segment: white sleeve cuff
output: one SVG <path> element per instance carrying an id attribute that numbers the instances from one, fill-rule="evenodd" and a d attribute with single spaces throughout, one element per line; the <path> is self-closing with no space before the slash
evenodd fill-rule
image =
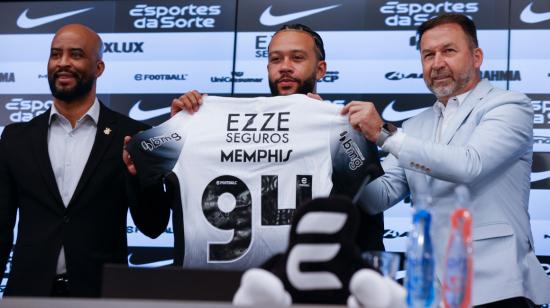
<path id="1" fill-rule="evenodd" d="M 401 149 L 406 134 L 404 133 L 400 130 L 396 132 L 391 136 L 387 138 L 382 146 L 382 150 L 390 153 L 396 157 L 397 158 L 398 158 L 398 154 Z"/>

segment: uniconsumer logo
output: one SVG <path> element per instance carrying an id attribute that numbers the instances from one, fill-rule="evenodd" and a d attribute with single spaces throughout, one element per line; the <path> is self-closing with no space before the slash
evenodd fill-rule
<path id="1" fill-rule="evenodd" d="M 228 76 L 212 76 L 209 80 L 213 83 L 225 82 L 246 83 L 259 83 L 263 81 L 263 78 L 255 77 L 244 77 L 244 72 L 233 72 Z"/>
<path id="2" fill-rule="evenodd" d="M 283 24 L 302 18 L 312 15 L 320 13 L 340 6 L 340 4 L 336 4 L 338 5 L 333 5 L 317 8 L 290 13 L 285 14 L 276 16 L 271 13 L 272 5 L 271 5 L 264 10 L 259 19 L 260 23 L 265 26 L 274 26 Z"/>
<path id="3" fill-rule="evenodd" d="M 34 28 L 56 21 L 69 17 L 86 12 L 93 9 L 93 7 L 87 8 L 65 12 L 39 17 L 34 17 L 32 18 L 28 16 L 29 9 L 27 9 L 20 14 L 16 22 L 18 27 L 25 29 L 29 29 Z"/>

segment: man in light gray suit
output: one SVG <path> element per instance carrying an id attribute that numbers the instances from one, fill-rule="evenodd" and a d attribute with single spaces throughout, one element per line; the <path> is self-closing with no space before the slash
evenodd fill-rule
<path id="1" fill-rule="evenodd" d="M 487 80 L 480 80 L 480 68 L 484 54 L 478 46 L 475 24 L 467 17 L 460 14 L 443 14 L 419 26 L 420 50 L 425 83 L 438 99 L 433 107 L 404 123 L 401 130 L 383 122 L 371 102 L 351 102 L 343 110 L 355 128 L 390 153 L 383 163 L 384 175 L 363 188 L 362 205 L 369 214 L 379 213 L 392 206 L 409 194 L 415 195 L 427 188 L 432 195 L 433 235 L 437 266 L 437 275 L 440 280 L 443 272 L 442 267 L 450 223 L 449 215 L 454 208 L 454 188 L 462 183 L 470 190 L 473 223 L 474 279 L 472 303 L 481 307 L 531 307 L 535 304 L 550 303 L 550 280 L 545 274 L 534 253 L 528 210 L 533 139 L 532 135 L 533 113 L 529 98 L 522 94 L 494 88 Z"/>

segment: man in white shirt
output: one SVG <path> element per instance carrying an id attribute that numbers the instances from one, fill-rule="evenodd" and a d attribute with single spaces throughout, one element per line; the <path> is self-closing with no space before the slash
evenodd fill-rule
<path id="1" fill-rule="evenodd" d="M 442 278 L 444 254 L 449 232 L 449 217 L 456 203 L 453 189 L 458 185 L 464 185 L 470 190 L 473 222 L 474 277 L 472 303 L 481 307 L 531 307 L 534 302 L 539 304 L 550 302 L 550 280 L 545 274 L 534 253 L 528 210 L 533 138 L 532 134 L 533 112 L 529 98 L 522 94 L 494 88 L 487 80 L 480 80 L 480 68 L 484 54 L 478 46 L 475 24 L 467 16 L 459 14 L 443 14 L 419 26 L 420 52 L 425 83 L 437 99 L 434 107 L 403 123 L 401 130 L 383 122 L 372 103 L 366 102 L 351 102 L 341 112 L 349 116 L 351 124 L 368 139 L 375 142 L 390 154 L 383 162 L 384 175 L 364 187 L 361 202 L 363 209 L 372 214 L 381 212 L 395 204 L 409 194 L 424 193 L 427 188 L 433 200 L 432 208 L 434 243 L 438 279 Z"/>

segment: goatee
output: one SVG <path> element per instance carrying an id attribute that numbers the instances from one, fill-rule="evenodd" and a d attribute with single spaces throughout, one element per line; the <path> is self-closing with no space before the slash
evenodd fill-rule
<path id="1" fill-rule="evenodd" d="M 60 100 L 68 103 L 83 97 L 89 93 L 92 89 L 95 80 L 92 78 L 84 78 L 80 75 L 74 72 L 70 72 L 76 80 L 75 86 L 71 88 L 61 89 L 56 87 L 56 82 L 58 75 L 61 71 L 58 71 L 48 76 L 48 81 L 51 92 L 54 97 Z"/>

